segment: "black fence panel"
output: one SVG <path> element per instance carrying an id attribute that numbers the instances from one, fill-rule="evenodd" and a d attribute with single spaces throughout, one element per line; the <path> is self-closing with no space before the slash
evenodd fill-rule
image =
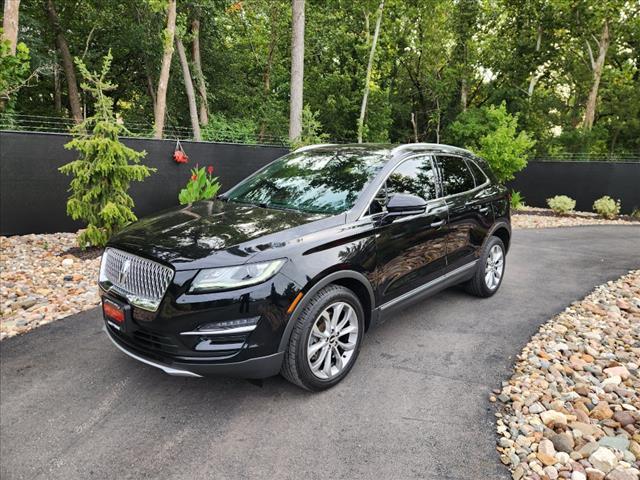
<path id="1" fill-rule="evenodd" d="M 536 162 L 532 161 L 524 170 L 517 174 L 515 179 L 509 186 L 523 195 L 525 204 L 536 207 L 547 207 L 545 199 L 558 195 L 566 195 L 576 200 L 576 210 L 583 211 L 592 211 L 593 202 L 606 194 L 615 199 L 620 199 L 622 213 L 630 213 L 636 208 L 640 208 L 640 163 L 608 162 L 591 161 L 587 162 L 553 161 Z"/>
<path id="2" fill-rule="evenodd" d="M 72 221 L 66 214 L 66 202 L 71 178 L 60 173 L 57 168 L 78 157 L 77 152 L 65 150 L 64 145 L 71 139 L 70 135 L 2 131 L 0 135 L 0 234 L 7 235 L 35 233 L 70 232 L 82 227 L 81 223 Z M 135 213 L 140 217 L 178 204 L 177 195 L 189 179 L 189 170 L 197 163 L 201 166 L 212 165 L 224 191 L 274 159 L 288 152 L 286 148 L 276 147 L 198 142 L 181 142 L 190 160 L 188 164 L 177 164 L 173 159 L 175 140 L 123 139 L 125 144 L 137 150 L 144 150 L 148 153 L 142 163 L 158 170 L 143 182 L 133 182 L 129 191 L 135 202 Z"/>

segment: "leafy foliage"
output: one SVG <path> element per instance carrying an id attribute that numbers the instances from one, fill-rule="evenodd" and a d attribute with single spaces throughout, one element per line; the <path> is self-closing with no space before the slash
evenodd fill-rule
<path id="1" fill-rule="evenodd" d="M 131 181 L 140 181 L 149 176 L 153 169 L 137 164 L 147 153 L 133 150 L 120 142 L 119 136 L 127 131 L 118 121 L 113 111 L 113 100 L 105 94 L 116 87 L 107 80 L 112 59 L 109 52 L 104 58 L 100 72 L 90 72 L 81 59 L 76 59 L 76 64 L 85 81 L 81 85 L 84 91 L 95 97 L 95 114 L 76 127 L 73 132 L 75 138 L 64 146 L 66 148 L 78 151 L 79 158 L 59 168 L 62 173 L 73 176 L 70 186 L 71 194 L 67 203 L 67 213 L 75 220 L 83 220 L 88 227 L 77 237 L 80 247 L 95 246 L 104 246 L 113 234 L 131 222 L 137 219 L 132 210 L 134 202 L 127 192 Z"/>
<path id="2" fill-rule="evenodd" d="M 555 213 L 560 214 L 566 214 L 570 212 L 575 208 L 576 202 L 571 198 L 567 196 L 563 195 L 557 195 L 547 200 L 547 204 Z"/>
<path id="3" fill-rule="evenodd" d="M 220 188 L 217 177 L 213 177 L 213 167 L 200 167 L 196 166 L 191 172 L 191 177 L 185 188 L 182 189 L 179 194 L 179 200 L 180 204 L 190 204 L 202 200 L 209 200 L 215 197 Z"/>
<path id="4" fill-rule="evenodd" d="M 12 110 L 15 103 L 17 93 L 24 84 L 29 76 L 30 70 L 30 56 L 28 47 L 22 42 L 17 44 L 15 55 L 11 55 L 9 40 L 0 40 L 0 111 L 5 110 Z M 2 28 L 0 28 L 0 37 L 2 37 Z"/>
<path id="5" fill-rule="evenodd" d="M 307 145 L 316 144 L 326 142 L 328 138 L 328 134 L 321 133 L 322 129 L 322 125 L 318 119 L 318 112 L 312 112 L 308 106 L 304 106 L 302 114 L 302 131 L 300 137 L 294 141 L 292 147 L 297 148 Z"/>
<path id="6" fill-rule="evenodd" d="M 214 114 L 209 117 L 209 121 L 207 125 L 203 127 L 201 132 L 203 140 L 215 142 L 228 142 L 250 144 L 256 143 L 257 132 L 257 125 L 252 119 L 227 119 L 223 114 Z"/>
<path id="7" fill-rule="evenodd" d="M 603 217 L 607 219 L 613 219 L 619 215 L 621 207 L 620 200 L 615 200 L 608 196 L 603 196 L 595 201 L 593 205 L 593 210 L 597 213 Z"/>
<path id="8" fill-rule="evenodd" d="M 454 140 L 454 144 L 461 144 L 487 161 L 500 181 L 504 182 L 513 179 L 515 173 L 521 170 L 526 166 L 528 157 L 535 143 L 525 131 L 517 131 L 518 117 L 507 112 L 505 104 L 503 102 L 499 107 L 491 106 L 467 111 L 460 115 L 450 128 L 449 134 Z"/>
<path id="9" fill-rule="evenodd" d="M 516 191 L 512 191 L 510 197 L 510 204 L 511 208 L 515 210 L 519 210 L 523 208 L 525 206 L 524 202 L 524 198 L 521 193 L 522 192 Z"/>

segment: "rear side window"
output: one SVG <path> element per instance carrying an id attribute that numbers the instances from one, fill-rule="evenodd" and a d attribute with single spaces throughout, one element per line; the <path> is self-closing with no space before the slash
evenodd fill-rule
<path id="1" fill-rule="evenodd" d="M 453 195 L 471 190 L 475 188 L 474 178 L 464 159 L 460 157 L 448 156 L 438 156 L 437 161 L 440 169 L 445 195 Z"/>
<path id="2" fill-rule="evenodd" d="M 475 179 L 476 187 L 484 184 L 488 179 L 486 175 L 477 164 L 473 161 L 467 160 L 467 164 L 471 170 Z"/>
<path id="3" fill-rule="evenodd" d="M 419 196 L 426 200 L 437 199 L 437 183 L 435 171 L 432 164 L 431 156 L 419 156 L 407 160 L 400 164 L 387 179 L 387 194 L 398 193 L 407 193 Z"/>

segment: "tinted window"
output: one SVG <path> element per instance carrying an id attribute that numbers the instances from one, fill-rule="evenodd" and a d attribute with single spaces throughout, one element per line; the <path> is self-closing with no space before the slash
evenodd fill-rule
<path id="1" fill-rule="evenodd" d="M 464 159 L 460 157 L 444 156 L 438 156 L 438 162 L 442 177 L 442 181 L 446 195 L 451 195 L 464 192 L 475 188 L 475 184 L 474 179 Z"/>
<path id="2" fill-rule="evenodd" d="M 479 186 L 483 184 L 487 181 L 487 177 L 484 173 L 475 162 L 467 160 L 467 164 L 471 170 L 475 179 L 476 185 L 477 186 Z"/>
<path id="3" fill-rule="evenodd" d="M 407 160 L 398 166 L 387 179 L 387 186 L 388 194 L 397 193 L 407 193 L 419 196 L 426 200 L 437 198 L 436 179 L 430 156 L 422 156 Z"/>
<path id="4" fill-rule="evenodd" d="M 362 149 L 294 152 L 279 159 L 263 170 L 248 178 L 239 184 L 227 195 L 231 201 L 261 205 L 268 207 L 293 209 L 305 212 L 335 214 L 343 212 L 352 207 L 361 192 L 384 165 L 386 150 L 374 150 L 364 151 Z"/>

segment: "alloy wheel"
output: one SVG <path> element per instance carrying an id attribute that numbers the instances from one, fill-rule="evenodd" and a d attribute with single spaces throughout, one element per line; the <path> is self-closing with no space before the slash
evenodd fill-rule
<path id="1" fill-rule="evenodd" d="M 340 301 L 328 306 L 319 314 L 314 323 L 309 336 L 307 347 L 307 361 L 312 372 L 316 377 L 324 380 L 333 378 L 345 369 L 352 359 L 358 339 L 359 332 L 357 315 L 353 307 L 346 302 Z"/>
<path id="2" fill-rule="evenodd" d="M 504 270 L 504 254 L 500 245 L 493 245 L 487 257 L 485 269 L 485 284 L 489 290 L 495 290 L 498 286 Z"/>

